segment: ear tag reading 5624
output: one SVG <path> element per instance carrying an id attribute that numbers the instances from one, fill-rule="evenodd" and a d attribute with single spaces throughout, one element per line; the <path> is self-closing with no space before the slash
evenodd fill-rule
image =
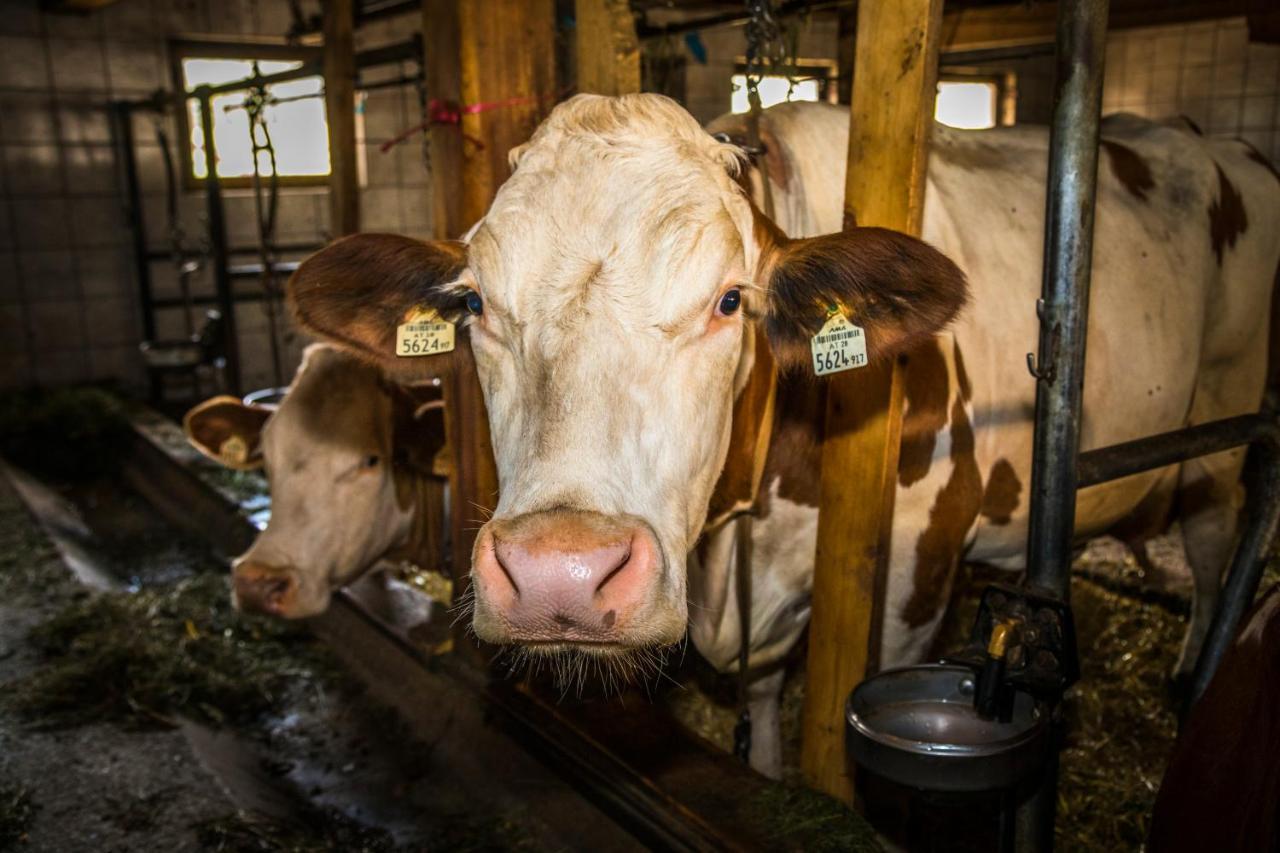
<path id="1" fill-rule="evenodd" d="M 820 330 L 811 340 L 811 349 L 815 374 L 820 376 L 866 366 L 867 362 L 865 333 L 862 328 L 851 323 L 839 309 L 834 307 L 828 310 L 829 318 Z"/>
<path id="2" fill-rule="evenodd" d="M 436 310 L 420 308 L 410 313 L 405 322 L 397 326 L 396 345 L 396 355 L 402 357 L 414 357 L 440 354 L 452 351 L 455 346 L 455 325 L 443 319 Z"/>

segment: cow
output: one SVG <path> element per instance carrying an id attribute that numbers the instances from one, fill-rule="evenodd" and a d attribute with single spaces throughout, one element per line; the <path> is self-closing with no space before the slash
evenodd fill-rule
<path id="1" fill-rule="evenodd" d="M 271 494 L 271 519 L 249 548 L 233 562 L 233 602 L 238 609 L 298 620 L 326 611 L 332 590 L 353 582 L 381 560 L 405 560 L 426 569 L 438 568 L 441 560 L 445 481 L 436 459 L 445 443 L 439 390 L 430 384 L 407 386 L 388 381 L 378 369 L 325 344 L 308 346 L 292 383 L 278 407 L 245 404 L 235 397 L 219 396 L 199 404 L 185 415 L 184 426 L 189 442 L 206 455 L 236 470 L 265 467 Z"/>
<path id="2" fill-rule="evenodd" d="M 1147 847 L 1156 853 L 1211 850 L 1234 853 L 1280 849 L 1280 770 L 1275 759 L 1280 752 L 1280 716 L 1275 712 L 1280 698 L 1280 583 L 1262 593 L 1244 619 L 1231 647 L 1225 652 L 1214 676 L 1182 726 L 1153 808 Z"/>
<path id="3" fill-rule="evenodd" d="M 759 119 L 764 158 L 744 163 L 742 118 L 723 119 L 704 130 L 672 100 L 646 95 L 575 97 L 556 107 L 527 143 L 511 152 L 513 171 L 482 220 L 460 241 L 423 242 L 390 235 L 359 235 L 336 242 L 302 264 L 288 286 L 299 323 L 392 371 L 420 368 L 393 354 L 396 325 L 425 308 L 455 321 L 468 343 L 449 357 L 474 357 L 488 408 L 501 495 L 473 548 L 474 630 L 478 637 L 548 655 L 581 654 L 609 661 L 688 637 L 713 665 L 732 672 L 742 641 L 736 598 L 736 512 L 752 510 L 749 668 L 766 672 L 797 642 L 809 619 L 816 531 L 823 396 L 810 361 L 810 341 L 834 312 L 863 328 L 869 360 L 904 359 L 905 410 L 880 653 L 885 667 L 923 658 L 943 615 L 960 557 L 1018 570 L 1025 548 L 1035 386 L 1023 360 L 1037 345 L 1048 135 L 1043 127 L 972 131 L 934 127 L 925 195 L 923 239 L 843 222 L 841 200 L 849 132 L 847 110 L 822 104 L 775 106 Z M 1088 449 L 1257 409 L 1263 393 L 1280 198 L 1274 175 L 1249 148 L 1129 115 L 1104 122 L 1081 443 Z M 1115 530 L 1135 542 L 1179 514 L 1197 597 L 1179 671 L 1194 661 L 1234 539 L 1242 453 L 1231 452 L 1081 490 L 1076 515 L 1080 538 Z M 753 716 L 765 721 L 752 764 L 776 776 L 779 766 L 775 669 L 752 690 Z M 757 443 L 775 364 L 778 378 L 759 494 L 752 494 Z M 769 180 L 774 219 L 756 206 Z"/>

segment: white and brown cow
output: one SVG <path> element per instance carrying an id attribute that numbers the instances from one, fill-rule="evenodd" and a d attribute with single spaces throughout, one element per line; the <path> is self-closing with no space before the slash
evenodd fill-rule
<path id="1" fill-rule="evenodd" d="M 905 354 L 907 400 L 882 651 L 886 665 L 922 657 L 942 617 L 960 556 L 1017 569 L 1024 554 L 1034 389 L 1023 356 L 1036 348 L 1047 144 L 1042 127 L 974 132 L 935 128 L 927 186 L 923 241 L 876 229 L 840 229 L 848 111 L 814 104 L 778 107 L 763 116 L 764 163 L 740 176 L 740 149 L 717 140 L 665 97 L 578 97 L 560 105 L 512 159 L 516 169 L 465 243 L 426 243 L 384 235 L 362 235 L 337 242 L 304 264 L 290 284 L 301 323 L 395 370 L 394 327 L 419 306 L 433 306 L 466 328 L 488 404 L 501 490 L 498 509 L 481 531 L 473 555 L 474 629 L 481 638 L 556 654 L 574 651 L 607 658 L 691 636 L 699 651 L 724 671 L 734 668 L 741 639 L 734 595 L 735 541 L 726 511 L 751 499 L 740 491 L 755 460 L 740 417 L 755 410 L 768 360 L 782 370 L 753 548 L 752 669 L 784 656 L 807 624 L 815 542 L 820 387 L 808 375 L 808 344 L 834 304 L 865 329 L 872 359 Z M 1262 397 L 1273 277 L 1279 256 L 1280 186 L 1248 148 L 1128 117 L 1107 120 L 1100 175 L 1082 444 L 1091 448 L 1256 409 Z M 1086 490 L 1080 494 L 1077 527 L 1082 538 L 1134 521 L 1133 534 L 1162 526 L 1177 505 L 1199 594 L 1186 652 L 1197 649 L 1235 531 L 1241 453 L 1229 453 Z M 766 726 L 752 763 L 775 773 L 779 759 L 769 696 L 776 674 L 753 693 Z M 744 185 L 758 191 L 762 172 L 771 180 L 777 225 L 752 204 Z M 731 118 L 710 129 L 738 132 Z"/>
<path id="2" fill-rule="evenodd" d="M 405 386 L 387 381 L 378 369 L 325 344 L 308 347 L 291 385 L 278 407 L 245 404 L 235 397 L 214 397 L 189 411 L 183 422 L 189 441 L 208 456 L 237 470 L 265 467 L 272 496 L 269 523 L 246 552 L 233 562 L 233 600 L 238 608 L 301 619 L 325 611 L 332 591 L 357 579 L 381 560 L 406 560 L 428 570 L 440 566 L 445 479 L 436 471 L 436 457 L 445 442 L 439 390 L 432 386 Z"/>

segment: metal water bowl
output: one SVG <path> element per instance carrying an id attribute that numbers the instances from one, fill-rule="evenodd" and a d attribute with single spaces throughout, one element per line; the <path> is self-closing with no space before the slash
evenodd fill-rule
<path id="1" fill-rule="evenodd" d="M 846 740 L 849 757 L 859 766 L 901 784 L 923 790 L 945 792 L 971 792 L 1009 788 L 1042 765 L 1049 744 L 1047 718 L 1028 694 L 1016 693 L 1011 723 L 981 719 L 973 708 L 975 673 L 965 666 L 928 664 L 885 671 L 861 683 L 851 692 L 846 708 Z"/>

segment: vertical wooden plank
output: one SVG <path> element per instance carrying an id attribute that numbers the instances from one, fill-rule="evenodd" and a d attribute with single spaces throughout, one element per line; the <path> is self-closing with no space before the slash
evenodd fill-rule
<path id="1" fill-rule="evenodd" d="M 461 89 L 457 0 L 423 0 L 424 69 L 427 97 L 438 105 L 457 105 L 461 98 Z M 462 221 L 461 208 L 462 133 L 459 124 L 440 122 L 428 126 L 433 220 L 433 234 L 436 239 L 457 239 L 471 223 Z M 427 121 L 430 116 L 425 114 L 421 120 Z"/>
<path id="2" fill-rule="evenodd" d="M 507 159 L 510 148 L 525 142 L 554 103 L 554 8 L 552 0 L 424 0 L 424 41 L 427 57 L 428 95 L 448 111 L 461 113 L 461 124 L 436 124 L 430 129 L 436 237 L 456 239 L 484 214 L 499 186 L 511 172 Z M 478 528 L 496 505 L 498 488 L 487 415 L 472 359 L 460 357 L 457 370 L 445 381 L 446 429 L 453 456 L 453 474 L 450 482 L 452 562 L 456 596 L 469 585 L 470 558 Z"/>
<path id="3" fill-rule="evenodd" d="M 458 4 L 460 43 L 463 151 L 461 216 L 468 226 L 483 216 L 501 183 L 510 173 L 507 157 L 512 148 L 525 142 L 556 101 L 554 65 L 554 0 L 473 0 Z"/>
<path id="4" fill-rule="evenodd" d="M 902 414 L 901 367 L 894 364 L 839 375 L 829 384 L 821 480 L 821 498 L 803 724 L 802 771 L 809 785 L 852 804 L 854 794 L 844 751 L 844 704 L 851 689 L 875 668 L 896 478 Z M 920 234 L 928 136 L 932 124 L 942 0 L 862 0 L 858 12 L 845 209 L 845 225 L 879 226 Z"/>
<path id="5" fill-rule="evenodd" d="M 326 0 L 323 19 L 324 41 L 323 65 L 331 170 L 329 182 L 330 192 L 330 229 L 332 236 L 337 237 L 357 232 L 359 228 L 359 201 L 355 143 L 355 105 L 354 0 Z"/>
<path id="6" fill-rule="evenodd" d="M 578 91 L 607 95 L 617 95 L 640 92 L 641 88 L 640 46 L 628 0 L 575 0 L 575 31 Z"/>

